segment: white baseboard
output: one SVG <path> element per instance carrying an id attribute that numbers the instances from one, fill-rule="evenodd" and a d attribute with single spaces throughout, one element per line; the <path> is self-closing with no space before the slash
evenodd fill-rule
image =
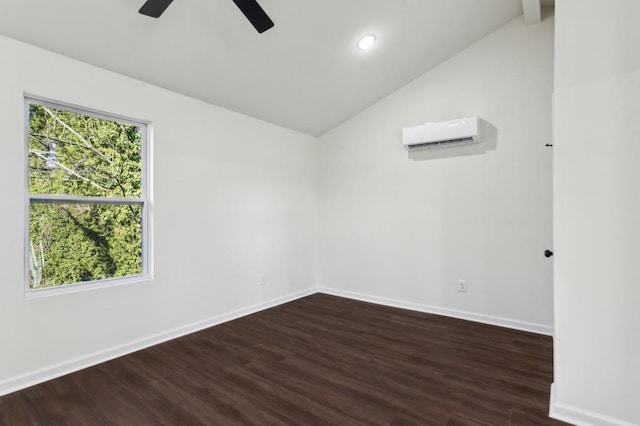
<path id="1" fill-rule="evenodd" d="M 362 301 L 417 311 L 436 314 L 531 332 L 548 335 L 552 335 L 553 331 L 551 327 L 508 319 L 431 306 L 393 299 L 372 296 L 329 288 L 322 287 L 307 289 L 247 307 L 196 322 L 111 348 L 45 367 L 17 376 L 4 380 L 0 382 L 0 396 L 75 372 L 176 338 L 267 309 L 319 292 Z M 624 423 L 609 423 L 613 425 L 627 425 Z M 556 411 L 559 415 L 563 415 L 561 411 Z"/>
<path id="2" fill-rule="evenodd" d="M 45 367 L 25 374 L 10 378 L 0 382 L 0 396 L 4 395 L 96 365 L 185 335 L 267 309 L 317 293 L 321 293 L 388 306 L 468 320 L 546 335 L 553 335 L 553 328 L 548 326 L 486 315 L 467 312 L 381 297 L 323 287 L 304 290 L 196 322 L 111 348 Z M 558 402 L 556 398 L 555 384 L 552 383 L 549 412 L 549 417 L 579 426 L 635 426 L 631 423 Z"/>
<path id="3" fill-rule="evenodd" d="M 635 424 L 587 410 L 557 402 L 556 397 L 556 393 L 555 382 L 551 386 L 551 391 L 549 413 L 549 417 L 559 420 L 578 426 L 638 426 Z"/>
<path id="4" fill-rule="evenodd" d="M 427 305 L 394 299 L 368 295 L 347 291 L 324 287 L 319 287 L 318 292 L 382 305 L 445 316 L 477 322 L 509 328 L 551 336 L 553 335 L 553 328 L 549 326 L 504 318 L 486 315 Z"/>
<path id="5" fill-rule="evenodd" d="M 101 351 L 96 352 L 60 363 L 52 365 L 14 377 L 0 382 L 0 396 L 75 372 L 149 347 L 226 322 L 267 309 L 313 294 L 317 292 L 315 288 L 311 288 L 230 312 L 206 319 L 144 338 L 121 345 Z"/>

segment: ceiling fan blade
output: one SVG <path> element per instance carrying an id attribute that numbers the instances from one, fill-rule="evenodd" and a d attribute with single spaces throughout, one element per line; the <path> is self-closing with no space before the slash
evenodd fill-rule
<path id="1" fill-rule="evenodd" d="M 233 0 L 234 2 L 259 33 L 262 33 L 274 26 L 274 22 L 270 19 L 256 0 Z"/>
<path id="2" fill-rule="evenodd" d="M 147 0 L 145 4 L 139 9 L 139 13 L 148 16 L 155 18 L 159 18 L 172 2 L 174 0 Z"/>

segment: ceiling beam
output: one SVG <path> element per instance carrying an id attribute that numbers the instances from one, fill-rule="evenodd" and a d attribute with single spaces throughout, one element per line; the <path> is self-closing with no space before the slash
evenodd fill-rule
<path id="1" fill-rule="evenodd" d="M 541 0 L 522 0 L 524 20 L 527 25 L 535 24 L 541 22 Z"/>

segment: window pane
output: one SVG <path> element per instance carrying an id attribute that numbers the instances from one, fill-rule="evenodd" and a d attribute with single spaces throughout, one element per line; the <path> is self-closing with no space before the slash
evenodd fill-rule
<path id="1" fill-rule="evenodd" d="M 81 196 L 115 196 L 129 198 L 141 198 L 142 163 L 141 158 L 142 135 L 140 129 L 136 126 L 106 119 L 36 104 L 29 104 L 29 137 L 28 141 L 29 169 L 29 192 L 33 194 L 61 194 Z"/>
<path id="2" fill-rule="evenodd" d="M 30 207 L 30 241 L 29 284 L 32 289 L 142 274 L 142 206 L 136 205 L 56 204 L 46 204 L 32 203 Z"/>

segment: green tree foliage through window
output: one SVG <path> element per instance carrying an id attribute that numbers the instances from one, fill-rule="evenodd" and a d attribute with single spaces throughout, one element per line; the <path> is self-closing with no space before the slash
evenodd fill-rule
<path id="1" fill-rule="evenodd" d="M 143 217 L 144 213 L 143 174 L 143 132 L 139 126 L 86 113 L 81 113 L 32 102 L 28 106 L 29 124 L 28 147 L 28 187 L 30 200 L 29 217 L 29 287 L 34 289 L 143 274 Z"/>

